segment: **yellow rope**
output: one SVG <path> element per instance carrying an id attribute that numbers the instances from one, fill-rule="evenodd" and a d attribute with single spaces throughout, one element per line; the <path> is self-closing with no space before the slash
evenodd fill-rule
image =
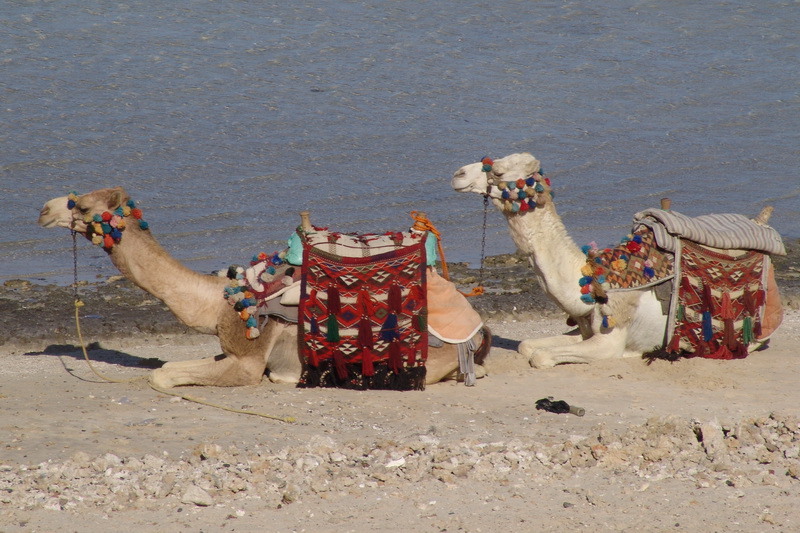
<path id="1" fill-rule="evenodd" d="M 129 379 L 115 379 L 107 376 L 101 373 L 95 368 L 90 359 L 83 339 L 80 324 L 79 313 L 79 309 L 84 306 L 83 302 L 76 299 L 75 302 L 75 316 L 77 333 L 84 357 L 89 367 L 96 376 L 105 381 L 116 383 L 128 383 L 140 380 L 146 378 L 142 376 Z"/>
<path id="2" fill-rule="evenodd" d="M 410 214 L 414 221 L 413 229 L 420 231 L 429 231 L 435 235 L 437 239 L 437 250 L 441 260 L 442 272 L 442 277 L 449 281 L 450 280 L 448 268 L 442 244 L 441 234 L 425 214 L 417 211 L 411 211 Z M 466 297 L 476 296 L 484 293 L 484 287 L 480 285 L 473 288 L 469 293 L 459 292 Z"/>
<path id="3" fill-rule="evenodd" d="M 149 386 L 155 391 L 165 395 L 177 397 L 187 401 L 235 413 L 255 416 L 290 423 L 296 422 L 295 417 L 282 417 L 220 405 L 184 394 L 168 391 L 157 387 L 148 381 Z M 80 325 L 79 310 L 85 304 L 77 298 L 75 301 L 75 315 L 76 327 L 79 340 L 85 359 L 89 367 L 96 376 L 103 380 L 114 383 L 130 383 L 146 379 L 146 375 L 128 379 L 116 379 L 106 376 L 98 371 L 94 366 L 89 358 L 85 343 L 83 339 Z"/>

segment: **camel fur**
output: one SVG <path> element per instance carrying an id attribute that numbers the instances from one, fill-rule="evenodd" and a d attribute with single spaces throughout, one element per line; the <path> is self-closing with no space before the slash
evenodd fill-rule
<path id="1" fill-rule="evenodd" d="M 204 275 L 189 269 L 165 251 L 148 229 L 143 229 L 136 223 L 127 223 L 119 242 L 106 250 L 113 264 L 127 279 L 165 303 L 178 320 L 201 333 L 217 335 L 223 355 L 197 360 L 167 363 L 152 373 L 150 379 L 155 386 L 163 388 L 186 385 L 235 386 L 259 384 L 267 370 L 271 381 L 278 383 L 298 383 L 303 368 L 299 350 L 297 326 L 277 319 L 270 319 L 259 337 L 249 341 L 245 335 L 245 324 L 224 298 L 224 290 L 230 280 L 216 275 Z M 112 212 L 129 201 L 130 197 L 122 187 L 97 190 L 77 197 L 73 209 L 68 207 L 69 197 L 55 198 L 47 202 L 41 210 L 38 222 L 44 228 L 64 227 L 89 237 L 91 233 L 84 220 L 92 215 Z M 459 364 L 456 345 L 446 344 L 440 348 L 430 347 L 426 367 L 426 385 L 457 377 Z M 479 346 L 485 334 L 488 343 L 488 331 L 477 332 L 474 340 Z M 476 374 L 482 376 L 486 372 L 479 366 Z"/>
<path id="2" fill-rule="evenodd" d="M 652 288 L 610 293 L 607 307 L 616 319 L 615 328 L 603 328 L 599 307 L 582 301 L 578 281 L 582 275 L 580 270 L 586 263 L 586 256 L 569 235 L 553 203 L 549 185 L 542 179 L 541 190 L 532 195 L 537 207 L 515 213 L 508 202 L 502 201 L 500 183 L 526 179 L 540 172 L 540 162 L 529 153 L 517 153 L 492 161 L 486 166 L 481 162 L 465 165 L 455 172 L 451 181 L 452 188 L 458 192 L 488 195 L 494 204 L 506 217 L 511 237 L 520 251 L 528 255 L 539 283 L 544 291 L 570 318 L 577 326 L 577 332 L 545 338 L 523 340 L 518 349 L 534 368 L 545 368 L 564 363 L 588 363 L 597 360 L 641 356 L 663 347 L 667 320 Z M 737 255 L 737 251 L 726 250 L 732 255 Z"/>

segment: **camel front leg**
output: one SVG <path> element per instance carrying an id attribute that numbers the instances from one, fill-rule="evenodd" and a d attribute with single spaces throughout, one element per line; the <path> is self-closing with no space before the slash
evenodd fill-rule
<path id="1" fill-rule="evenodd" d="M 189 385 L 222 386 L 241 386 L 258 384 L 262 381 L 270 352 L 286 328 L 274 320 L 266 326 L 259 337 L 251 341 L 245 337 L 243 323 L 234 313 L 230 313 L 230 317 L 219 329 L 219 336 L 224 355 L 192 361 L 169 362 L 151 374 L 150 382 L 155 386 L 161 388 Z"/>
<path id="2" fill-rule="evenodd" d="M 150 379 L 151 384 L 159 388 L 169 388 L 187 385 L 223 386 L 235 386 L 254 385 L 260 383 L 266 366 L 262 358 L 251 358 L 243 359 L 221 355 L 219 356 L 191 361 L 170 362 L 152 372 Z"/>
<path id="3" fill-rule="evenodd" d="M 627 333 L 627 328 L 616 328 L 608 333 L 599 333 L 586 340 L 576 339 L 566 343 L 547 345 L 546 341 L 554 338 L 524 340 L 520 345 L 519 353 L 528 358 L 530 365 L 535 368 L 547 368 L 564 363 L 588 363 L 602 359 L 619 358 L 628 355 L 634 355 L 625 352 Z"/>

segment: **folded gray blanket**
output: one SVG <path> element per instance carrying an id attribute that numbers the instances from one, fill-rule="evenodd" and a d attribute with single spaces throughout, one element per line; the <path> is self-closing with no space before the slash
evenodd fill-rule
<path id="1" fill-rule="evenodd" d="M 680 238 L 715 248 L 729 249 L 757 250 L 765 253 L 777 255 L 787 255 L 781 235 L 771 227 L 758 224 L 742 215 L 736 214 L 718 214 L 704 215 L 692 218 L 673 211 L 666 211 L 659 209 L 646 209 L 634 215 L 633 224 L 634 231 L 642 225 L 652 229 L 658 246 L 668 251 L 675 252 L 675 239 Z"/>

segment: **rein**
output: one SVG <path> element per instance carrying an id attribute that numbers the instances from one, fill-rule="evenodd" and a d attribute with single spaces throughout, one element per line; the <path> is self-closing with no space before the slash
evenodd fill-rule
<path id="1" fill-rule="evenodd" d="M 437 229 L 430 221 L 425 214 L 412 210 L 411 215 L 415 222 L 413 229 L 420 231 L 429 231 L 434 234 L 437 239 L 437 250 L 441 259 L 442 275 L 446 280 L 450 281 L 449 272 L 442 245 L 441 234 Z M 480 295 L 484 293 L 483 280 L 483 269 L 485 245 L 486 227 L 486 208 L 488 205 L 488 197 L 485 204 L 481 259 L 480 275 L 478 285 L 472 289 L 469 293 L 465 293 L 459 290 L 460 293 L 466 297 L 470 297 Z"/>
<path id="2" fill-rule="evenodd" d="M 95 368 L 90 359 L 82 334 L 80 323 L 80 308 L 84 307 L 84 302 L 80 299 L 78 291 L 78 268 L 77 239 L 78 231 L 70 229 L 72 238 L 73 264 L 73 291 L 76 329 L 80 345 L 86 362 L 91 370 L 98 378 L 111 383 L 130 383 L 147 379 L 146 375 L 127 379 L 117 379 L 104 375 Z M 165 395 L 181 398 L 183 400 L 234 413 L 256 416 L 288 423 L 297 422 L 294 417 L 283 417 L 220 405 L 187 395 L 168 391 L 157 387 L 148 381 L 148 385 L 155 391 Z M 146 223 L 140 220 L 141 214 L 138 218 L 142 229 L 147 229 Z M 74 199 L 70 196 L 70 209 L 75 208 Z M 105 245 L 104 241 L 94 244 Z M 105 248 L 109 250 L 114 244 Z M 113 242 L 118 243 L 119 238 Z"/>

